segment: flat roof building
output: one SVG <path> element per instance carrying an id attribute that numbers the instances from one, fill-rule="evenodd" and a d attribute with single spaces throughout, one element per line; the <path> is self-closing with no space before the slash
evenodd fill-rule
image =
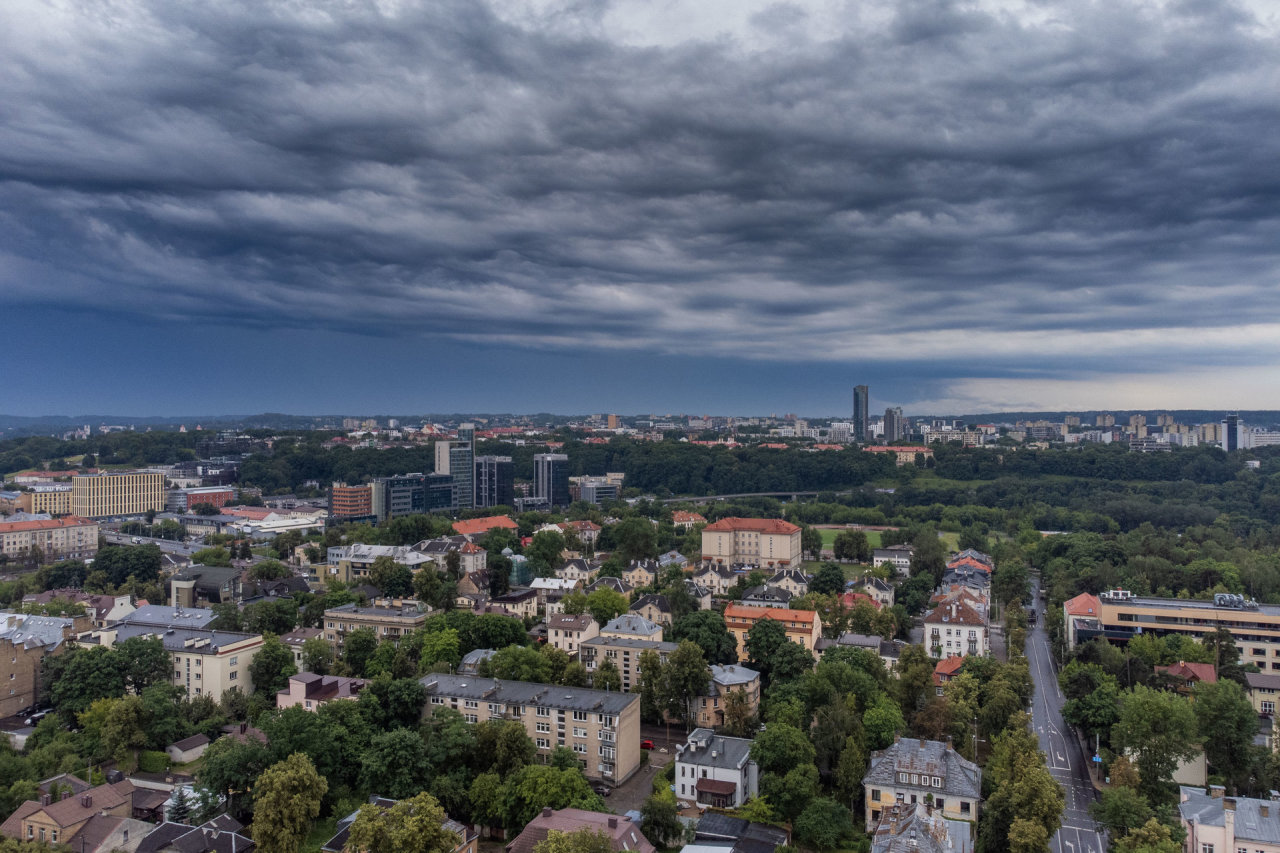
<path id="1" fill-rule="evenodd" d="M 541 759 L 546 761 L 554 747 L 564 747 L 573 751 L 583 763 L 586 778 L 621 784 L 640 767 L 640 697 L 634 694 L 460 675 L 430 674 L 420 679 L 428 694 L 428 709 L 434 706 L 450 707 L 460 712 L 471 724 L 495 718 L 519 721 L 534 741 Z"/>

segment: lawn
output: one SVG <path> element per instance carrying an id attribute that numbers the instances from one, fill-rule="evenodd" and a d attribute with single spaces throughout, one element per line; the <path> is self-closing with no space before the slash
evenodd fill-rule
<path id="1" fill-rule="evenodd" d="M 829 549 L 833 547 L 834 540 L 839 533 L 844 532 L 842 529 L 828 529 L 824 528 L 819 530 L 820 535 L 821 534 L 824 548 Z M 880 531 L 863 531 L 867 537 L 870 547 L 877 548 L 881 546 L 881 535 Z"/>

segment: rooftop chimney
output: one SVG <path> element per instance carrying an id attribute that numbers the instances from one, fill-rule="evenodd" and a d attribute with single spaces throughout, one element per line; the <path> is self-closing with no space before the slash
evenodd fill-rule
<path id="1" fill-rule="evenodd" d="M 1223 798 L 1225 794 L 1225 787 L 1221 785 L 1211 785 L 1209 789 L 1209 793 L 1212 798 Z"/>
<path id="2" fill-rule="evenodd" d="M 81 798 L 81 803 L 82 807 L 87 808 L 92 808 L 92 796 L 86 793 Z"/>
<path id="3" fill-rule="evenodd" d="M 1234 811 L 1236 808 L 1236 799 L 1233 797 L 1223 797 L 1223 808 L 1227 811 Z"/>
<path id="4" fill-rule="evenodd" d="M 544 807 L 542 810 L 542 817 L 550 817 L 552 814 L 552 809 L 549 807 Z"/>
<path id="5" fill-rule="evenodd" d="M 611 829 L 616 829 L 618 825 L 618 820 L 616 816 L 610 816 L 608 819 L 608 827 Z"/>

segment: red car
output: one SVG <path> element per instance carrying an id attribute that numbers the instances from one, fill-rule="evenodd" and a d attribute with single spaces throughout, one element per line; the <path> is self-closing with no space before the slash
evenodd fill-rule
<path id="1" fill-rule="evenodd" d="M 641 749 L 650 750 L 654 749 L 654 744 L 653 740 L 649 739 L 642 739 L 642 740 L 640 745 Z"/>

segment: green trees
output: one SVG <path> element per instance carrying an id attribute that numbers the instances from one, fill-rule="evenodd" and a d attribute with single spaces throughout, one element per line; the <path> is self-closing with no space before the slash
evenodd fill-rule
<path id="1" fill-rule="evenodd" d="M 833 554 L 837 560 L 865 563 L 869 561 L 871 552 L 866 534 L 861 531 L 846 531 L 837 534 L 833 542 Z"/>
<path id="2" fill-rule="evenodd" d="M 737 662 L 737 644 L 735 638 L 729 632 L 721 614 L 714 610 L 698 610 L 675 621 L 672 628 L 671 639 L 677 642 L 685 640 L 694 642 L 700 647 L 707 662 L 711 664 L 725 664 Z"/>
<path id="3" fill-rule="evenodd" d="M 810 556 L 810 559 L 817 560 L 823 547 L 823 539 L 820 531 L 815 528 L 806 526 L 802 528 L 801 541 L 802 551 Z"/>
<path id="4" fill-rule="evenodd" d="M 334 659 L 332 647 L 330 643 L 321 637 L 317 636 L 306 639 L 302 645 L 302 662 L 304 671 L 324 675 L 329 674 L 332 670 Z"/>
<path id="5" fill-rule="evenodd" d="M 796 840 L 808 849 L 827 850 L 845 847 L 855 834 L 850 809 L 830 798 L 820 797 L 812 800 L 795 820 L 794 829 Z"/>
<path id="6" fill-rule="evenodd" d="M 322 800 L 328 789 L 328 783 L 317 771 L 306 755 L 296 752 L 284 760 L 268 767 L 256 781 L 253 787 L 254 811 L 252 833 L 257 849 L 265 853 L 297 853 L 301 842 L 309 832 L 315 819 L 319 815 Z"/>
<path id="7" fill-rule="evenodd" d="M 249 665 L 248 671 L 253 683 L 255 691 L 271 696 L 287 687 L 289 677 L 297 671 L 292 651 L 283 644 L 275 634 L 265 634 L 263 640 L 263 644 Z"/>
<path id="8" fill-rule="evenodd" d="M 387 596 L 394 597 L 404 597 L 412 594 L 414 590 L 414 577 L 412 572 L 408 567 L 398 563 L 390 556 L 383 555 L 376 558 L 370 568 L 370 582 Z M 426 571 L 432 571 L 429 567 Z"/>
<path id="9" fill-rule="evenodd" d="M 1111 728 L 1118 719 L 1118 712 L 1120 693 L 1118 681 L 1096 664 L 1083 663 L 1073 659 L 1059 674 L 1059 683 L 1066 698 L 1062 711 L 1064 719 L 1070 724 L 1082 728 L 1090 738 L 1096 734 L 1106 735 L 1109 739 Z"/>
<path id="10" fill-rule="evenodd" d="M 646 838 L 657 848 L 669 848 L 681 841 L 684 835 L 684 828 L 679 818 L 674 795 L 666 791 L 665 795 L 653 794 L 648 797 L 641 808 L 642 820 L 642 831 Z"/>
<path id="11" fill-rule="evenodd" d="M 603 625 L 628 611 L 629 604 L 626 597 L 614 590 L 606 587 L 602 587 L 593 591 L 586 596 L 585 607 L 599 625 Z"/>
<path id="12" fill-rule="evenodd" d="M 360 677 L 365 674 L 367 665 L 378 645 L 377 635 L 369 628 L 359 628 L 348 633 L 344 638 L 342 654 L 342 659 L 351 676 Z"/>
<path id="13" fill-rule="evenodd" d="M 632 560 L 653 559 L 658 556 L 657 539 L 657 528 L 647 519 L 640 517 L 630 517 L 613 526 L 612 533 L 616 544 L 615 553 L 624 561 L 628 562 Z"/>
<path id="14" fill-rule="evenodd" d="M 768 618 L 761 618 L 748 630 L 745 645 L 750 665 L 762 674 L 762 679 L 768 681 L 772 670 L 773 657 L 781 645 L 788 641 L 784 626 L 775 620 Z"/>
<path id="15" fill-rule="evenodd" d="M 1215 683 L 1202 682 L 1196 686 L 1192 706 L 1204 747 L 1205 754 L 1212 771 L 1222 775 L 1230 790 L 1235 791 L 1248 784 L 1251 771 L 1257 758 L 1253 741 L 1258 725 L 1258 719 L 1251 703 L 1238 683 L 1230 680 L 1221 680 Z"/>
<path id="16" fill-rule="evenodd" d="M 834 563 L 823 563 L 809 585 L 809 592 L 827 595 L 834 595 L 840 593 L 844 590 L 845 582 L 843 570 Z"/>
<path id="17" fill-rule="evenodd" d="M 662 666 L 661 689 L 666 710 L 690 726 L 695 718 L 694 706 L 698 698 L 706 693 L 711 674 L 700 647 L 692 642 L 683 640 Z"/>
<path id="18" fill-rule="evenodd" d="M 1179 762 L 1193 758 L 1200 742 L 1199 729 L 1191 703 L 1177 694 L 1152 689 L 1138 685 L 1131 692 L 1121 695 L 1119 717 L 1112 729 L 1112 747 L 1130 755 L 1140 774 L 1142 791 L 1150 802 L 1159 803 L 1168 797 L 1173 774 Z"/>
<path id="19" fill-rule="evenodd" d="M 984 788 L 992 791 L 987 800 L 979 827 L 979 846 L 986 853 L 1007 849 L 1016 853 L 1045 853 L 1048 849 L 1048 841 L 1058 829 L 1065 800 L 1062 791 L 1049 773 L 1026 714 L 1018 714 L 1008 727 L 993 739 L 991 757 L 985 770 Z"/>
<path id="20" fill-rule="evenodd" d="M 424 742 L 415 732 L 404 728 L 396 728 L 376 735 L 361 755 L 360 783 L 365 789 L 378 792 L 385 796 L 398 799 L 410 796 L 415 792 L 423 790 L 429 780 L 430 767 Z"/>
<path id="21" fill-rule="evenodd" d="M 614 853 L 612 838 L 602 830 L 592 830 L 587 826 L 571 832 L 555 830 L 549 831 L 546 838 L 535 845 L 533 849 L 534 853 Z M 646 817 L 645 828 L 647 838 L 649 825 Z"/>
<path id="22" fill-rule="evenodd" d="M 388 808 L 369 803 L 362 806 L 350 828 L 348 846 L 351 853 L 379 853 L 384 850 L 399 853 L 449 853 L 463 841 L 457 834 L 445 828 L 446 813 L 434 796 L 423 792 L 401 801 Z"/>
<path id="23" fill-rule="evenodd" d="M 607 658 L 599 664 L 592 678 L 592 688 L 607 690 L 615 692 L 621 691 L 622 685 L 621 674 L 613 660 Z"/>

